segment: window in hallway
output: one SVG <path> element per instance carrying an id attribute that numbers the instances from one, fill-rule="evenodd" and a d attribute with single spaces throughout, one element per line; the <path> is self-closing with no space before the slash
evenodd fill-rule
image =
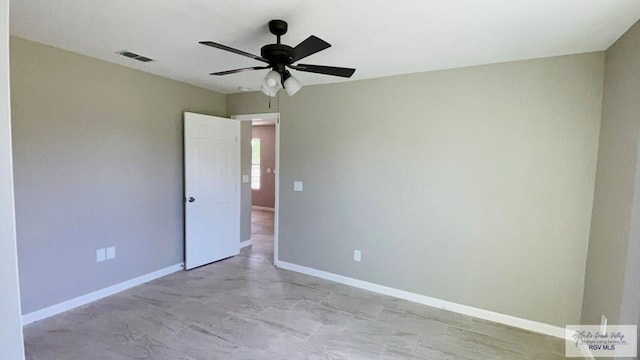
<path id="1" fill-rule="evenodd" d="M 260 151 L 260 138 L 252 138 L 251 143 L 252 152 L 251 163 L 251 188 L 254 190 L 260 190 L 260 185 L 261 170 L 260 159 L 261 156 Z"/>

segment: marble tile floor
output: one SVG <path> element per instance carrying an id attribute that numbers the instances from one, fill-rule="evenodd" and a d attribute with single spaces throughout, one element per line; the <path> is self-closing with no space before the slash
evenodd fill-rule
<path id="1" fill-rule="evenodd" d="M 273 213 L 256 210 L 253 214 L 252 246 L 242 250 L 239 256 L 189 271 L 179 272 L 25 327 L 25 347 L 28 360 L 112 360 L 139 359 L 170 360 L 331 359 L 425 360 L 460 359 L 564 359 L 564 344 L 561 340 L 373 293 L 312 277 L 278 269 L 273 266 Z"/>

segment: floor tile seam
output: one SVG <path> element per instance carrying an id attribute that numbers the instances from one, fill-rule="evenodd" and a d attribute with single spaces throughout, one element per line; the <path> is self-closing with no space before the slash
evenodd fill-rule
<path id="1" fill-rule="evenodd" d="M 382 346 L 386 348 L 389 347 L 396 350 L 403 352 L 407 352 L 406 348 L 402 348 L 391 344 L 385 343 L 381 341 L 375 340 L 370 338 L 368 334 L 366 334 L 358 333 L 356 329 L 352 329 L 346 328 L 345 329 L 353 332 L 355 336 L 359 337 L 361 339 L 369 342 L 375 344 Z M 412 346 L 412 350 L 409 351 L 409 353 L 413 354 L 417 347 L 419 342 L 417 338 L 416 337 L 416 342 L 414 346 Z M 417 336 L 417 334 L 409 333 L 406 334 Z"/>
<path id="2" fill-rule="evenodd" d="M 368 320 L 372 320 L 369 314 L 363 313 L 357 313 L 341 307 L 332 304 L 327 302 L 324 302 L 320 304 L 326 306 L 329 308 L 347 313 L 353 316 Z"/>

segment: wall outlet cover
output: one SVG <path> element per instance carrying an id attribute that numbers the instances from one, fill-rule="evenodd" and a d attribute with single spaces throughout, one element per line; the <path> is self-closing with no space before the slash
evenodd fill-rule
<path id="1" fill-rule="evenodd" d="M 354 250 L 354 261 L 359 262 L 361 261 L 361 251 L 359 250 Z"/>
<path id="2" fill-rule="evenodd" d="M 298 192 L 302 192 L 303 190 L 303 182 L 301 181 L 294 181 L 294 191 Z"/>
<path id="3" fill-rule="evenodd" d="M 107 260 L 114 259 L 116 256 L 115 247 L 110 247 L 106 249 L 106 256 Z"/>
<path id="4" fill-rule="evenodd" d="M 101 248 L 96 250 L 96 262 L 101 262 L 106 260 L 106 250 L 105 248 Z"/>
<path id="5" fill-rule="evenodd" d="M 242 183 L 249 183 L 249 175 L 242 175 Z"/>

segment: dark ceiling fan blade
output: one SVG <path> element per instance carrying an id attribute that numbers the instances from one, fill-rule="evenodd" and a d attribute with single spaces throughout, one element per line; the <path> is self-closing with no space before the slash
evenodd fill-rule
<path id="1" fill-rule="evenodd" d="M 312 35 L 303 41 L 294 48 L 294 59 L 290 62 L 296 62 L 306 57 L 328 48 L 332 46 L 325 41 L 317 37 Z"/>
<path id="2" fill-rule="evenodd" d="M 225 75 L 238 73 L 248 71 L 257 70 L 268 69 L 271 67 L 269 66 L 263 66 L 259 67 L 250 67 L 237 69 L 224 71 L 218 72 L 210 73 L 210 75 Z"/>
<path id="3" fill-rule="evenodd" d="M 297 65 L 290 65 L 289 67 L 295 70 L 314 73 L 329 75 L 338 76 L 348 78 L 352 76 L 356 69 L 350 68 L 337 67 L 317 65 L 299 64 Z"/>
<path id="4" fill-rule="evenodd" d="M 205 45 L 223 50 L 244 56 L 260 61 L 267 63 L 269 63 L 269 61 L 259 56 L 251 54 L 247 52 L 233 48 L 224 45 L 209 41 L 202 41 L 198 43 Z"/>

